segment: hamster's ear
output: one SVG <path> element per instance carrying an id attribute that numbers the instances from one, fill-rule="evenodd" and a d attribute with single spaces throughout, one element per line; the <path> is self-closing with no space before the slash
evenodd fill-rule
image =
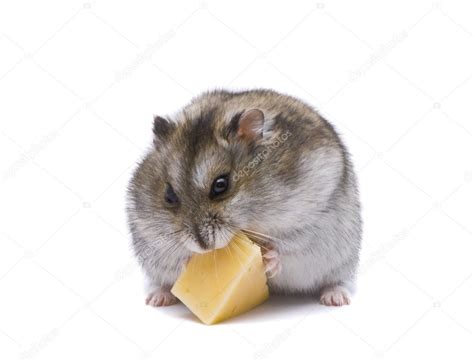
<path id="1" fill-rule="evenodd" d="M 256 141 L 260 140 L 263 136 L 264 114 L 260 109 L 250 109 L 234 116 L 231 120 L 229 127 L 229 134 L 246 141 Z"/>
<path id="2" fill-rule="evenodd" d="M 155 145 L 169 137 L 169 136 L 173 131 L 176 125 L 169 120 L 159 116 L 154 116 L 153 130 L 154 136 L 154 141 Z"/>

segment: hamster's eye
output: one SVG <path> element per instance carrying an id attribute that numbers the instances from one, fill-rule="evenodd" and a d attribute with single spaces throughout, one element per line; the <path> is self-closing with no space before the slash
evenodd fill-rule
<path id="1" fill-rule="evenodd" d="M 167 183 L 165 193 L 165 201 L 170 204 L 175 205 L 179 203 L 179 199 L 172 187 L 169 183 Z"/>
<path id="2" fill-rule="evenodd" d="M 222 175 L 216 178 L 213 183 L 212 185 L 211 192 L 211 197 L 213 197 L 221 194 L 227 191 L 229 184 L 229 178 L 227 173 L 226 175 Z"/>

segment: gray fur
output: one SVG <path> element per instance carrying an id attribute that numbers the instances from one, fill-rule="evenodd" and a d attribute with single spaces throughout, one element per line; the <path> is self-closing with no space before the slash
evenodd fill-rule
<path id="1" fill-rule="evenodd" d="M 198 234 L 208 249 L 224 247 L 238 229 L 247 229 L 268 235 L 272 246 L 280 253 L 282 271 L 269 281 L 271 292 L 316 294 L 325 286 L 352 284 L 355 279 L 359 258 L 361 235 L 361 219 L 356 177 L 347 151 L 332 126 L 313 109 L 297 99 L 268 90 L 254 90 L 245 92 L 214 91 L 199 96 L 170 119 L 172 125 L 163 124 L 156 127 L 154 146 L 140 163 L 129 185 L 127 210 L 134 250 L 153 288 L 170 287 L 179 275 L 183 265 L 192 253 L 205 251 L 196 240 Z M 250 109 L 259 109 L 264 113 L 263 138 L 250 142 L 243 141 L 235 136 L 235 121 L 241 113 Z M 213 179 L 229 171 L 232 184 L 226 196 L 217 200 L 210 200 L 209 192 Z M 180 199 L 179 207 L 171 207 L 163 200 L 166 181 L 172 185 Z"/>

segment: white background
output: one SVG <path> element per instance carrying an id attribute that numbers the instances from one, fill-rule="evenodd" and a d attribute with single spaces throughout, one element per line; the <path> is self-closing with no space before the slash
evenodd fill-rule
<path id="1" fill-rule="evenodd" d="M 231 1 L 182 2 L 137 1 L 2 1 L 0 7 L 0 356 L 1 360 L 28 359 L 46 360 L 227 359 L 351 359 L 473 359 L 473 156 L 474 32 L 473 11 L 468 1 L 320 2 Z M 182 304 L 161 310 L 145 306 L 141 273 L 131 255 L 124 213 L 124 191 L 132 169 L 151 141 L 152 115 L 172 113 L 200 92 L 217 87 L 236 89 L 268 87 L 300 97 L 318 108 L 337 128 L 350 148 L 360 180 L 365 229 L 358 291 L 350 307 L 324 308 L 313 299 L 274 298 L 254 311 L 219 325 L 202 326 Z"/>

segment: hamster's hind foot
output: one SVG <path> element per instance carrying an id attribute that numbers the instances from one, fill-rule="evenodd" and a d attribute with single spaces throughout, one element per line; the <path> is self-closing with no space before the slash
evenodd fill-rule
<path id="1" fill-rule="evenodd" d="M 146 304 L 154 307 L 167 306 L 175 304 L 178 302 L 177 298 L 173 295 L 171 293 L 169 289 L 160 288 L 150 293 L 146 299 Z"/>
<path id="2" fill-rule="evenodd" d="M 344 287 L 340 285 L 336 285 L 332 286 L 328 286 L 323 288 L 320 294 L 320 303 L 327 306 L 341 306 L 350 304 L 350 294 L 348 290 Z"/>

